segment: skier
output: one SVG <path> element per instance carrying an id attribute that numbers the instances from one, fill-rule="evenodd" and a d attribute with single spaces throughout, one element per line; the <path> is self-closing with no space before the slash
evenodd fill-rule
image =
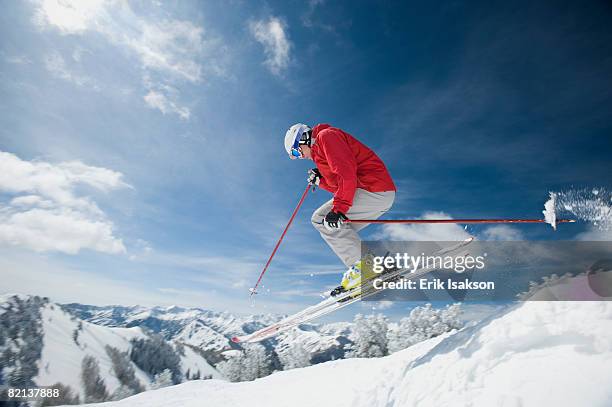
<path id="1" fill-rule="evenodd" d="M 366 256 L 361 256 L 361 240 L 357 232 L 369 224 L 343 223 L 347 219 L 376 219 L 389 210 L 394 202 L 396 188 L 390 175 L 381 159 L 369 148 L 345 131 L 326 124 L 318 124 L 313 129 L 301 122 L 290 127 L 285 136 L 285 148 L 291 159 L 312 159 L 317 166 L 308 171 L 308 182 L 332 193 L 333 198 L 314 211 L 311 220 L 313 225 L 336 254 L 348 268 L 344 274 L 340 286 L 333 291 L 332 296 L 355 288 L 361 284 L 362 270 L 365 275 L 364 279 L 369 278 L 366 265 Z"/>

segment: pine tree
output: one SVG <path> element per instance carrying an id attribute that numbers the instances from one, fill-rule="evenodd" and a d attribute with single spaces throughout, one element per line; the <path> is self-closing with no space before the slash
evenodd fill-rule
<path id="1" fill-rule="evenodd" d="M 283 346 L 277 348 L 276 350 L 279 359 L 283 367 L 283 370 L 287 370 L 309 366 L 311 363 L 311 355 L 302 345 L 298 340 L 298 336 L 295 329 L 288 334 Z"/>
<path id="2" fill-rule="evenodd" d="M 240 352 L 238 355 L 229 357 L 226 361 L 218 363 L 216 367 L 219 372 L 228 380 L 232 382 L 237 382 L 241 381 L 242 375 L 242 368 L 244 356 L 244 352 Z"/>
<path id="3" fill-rule="evenodd" d="M 171 345 L 166 342 L 161 335 L 151 333 L 147 339 L 132 339 L 132 348 L 130 354 L 130 358 L 138 367 L 152 376 L 154 376 L 166 370 L 172 371 L 172 379 L 174 384 L 180 383 L 183 378 L 180 366 L 181 361 L 179 356 Z"/>
<path id="4" fill-rule="evenodd" d="M 270 361 L 264 347 L 259 344 L 252 344 L 247 346 L 245 352 L 245 357 L 243 361 L 243 368 L 242 377 L 244 381 L 249 381 L 269 375 L 271 372 Z"/>
<path id="5" fill-rule="evenodd" d="M 108 393 L 106 389 L 104 380 L 100 376 L 100 371 L 98 361 L 92 356 L 88 355 L 83 358 L 81 366 L 81 378 L 85 395 L 85 403 L 92 403 L 101 402 L 108 399 Z"/>
<path id="6" fill-rule="evenodd" d="M 0 315 L 0 368 L 5 369 L 3 378 L 10 387 L 31 387 L 35 386 L 33 379 L 38 373 L 38 361 L 41 356 L 43 344 L 42 320 L 41 309 L 48 301 L 37 296 L 23 298 L 19 296 L 11 296 L 2 306 L 2 311 Z"/>
<path id="7" fill-rule="evenodd" d="M 218 364 L 217 368 L 224 377 L 232 382 L 245 381 L 250 381 L 271 374 L 271 363 L 264 347 L 259 344 L 252 344 L 247 346 L 244 351 L 236 355 L 232 356 L 227 360 Z"/>
<path id="8" fill-rule="evenodd" d="M 135 371 L 131 363 L 127 354 L 122 352 L 118 349 L 107 345 L 105 348 L 106 352 L 111 360 L 113 369 L 115 376 L 122 385 L 132 390 L 132 395 L 143 391 L 144 389 L 135 376 Z"/>
<path id="9" fill-rule="evenodd" d="M 352 342 L 347 353 L 347 357 L 362 357 L 367 358 L 384 356 L 388 354 L 387 343 L 387 337 L 388 325 L 386 319 L 382 314 L 364 316 L 360 314 L 355 316 L 353 329 L 349 338 Z"/>
<path id="10" fill-rule="evenodd" d="M 433 309 L 430 303 L 424 306 L 416 307 L 410 312 L 408 317 L 402 319 L 396 328 L 389 332 L 389 351 L 394 352 L 406 348 L 414 344 L 442 334 L 462 327 L 462 322 L 460 318 L 461 310 L 461 305 L 457 304 L 449 305 L 442 309 Z"/>
<path id="11" fill-rule="evenodd" d="M 38 407 L 56 406 L 65 405 L 71 405 L 80 404 L 80 399 L 78 395 L 74 393 L 71 387 L 58 382 L 50 386 L 50 388 L 59 390 L 59 397 L 50 398 L 46 398 L 42 399 L 38 405 Z"/>

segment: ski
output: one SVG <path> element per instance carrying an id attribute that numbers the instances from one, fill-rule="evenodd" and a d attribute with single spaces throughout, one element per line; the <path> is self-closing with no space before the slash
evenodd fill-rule
<path id="1" fill-rule="evenodd" d="M 236 336 L 230 339 L 235 343 L 249 343 L 258 342 L 274 336 L 281 332 L 288 330 L 301 324 L 328 314 L 338 310 L 355 302 L 380 292 L 381 291 L 369 287 L 362 292 L 361 287 L 342 293 L 334 297 L 330 296 L 322 301 L 303 310 L 295 314 L 288 316 L 277 322 L 252 333 L 242 336 Z M 402 269 L 387 273 L 380 276 L 381 282 L 389 281 L 400 277 L 409 280 L 418 278 L 437 269 L 433 267 L 422 267 L 411 272 Z M 454 245 L 439 250 L 433 253 L 433 255 L 444 255 L 462 249 L 475 239 L 471 237 Z"/>

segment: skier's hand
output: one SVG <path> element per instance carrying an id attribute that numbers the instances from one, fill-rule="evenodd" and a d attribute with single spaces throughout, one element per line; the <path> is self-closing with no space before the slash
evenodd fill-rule
<path id="1" fill-rule="evenodd" d="M 314 186 L 318 186 L 322 177 L 322 176 L 317 168 L 313 168 L 309 170 L 308 171 L 308 175 L 307 180 L 309 184 Z"/>
<path id="2" fill-rule="evenodd" d="M 348 219 L 343 213 L 339 212 L 330 211 L 326 216 L 324 220 L 324 224 L 325 228 L 331 231 L 339 229 L 343 223 L 344 220 Z"/>

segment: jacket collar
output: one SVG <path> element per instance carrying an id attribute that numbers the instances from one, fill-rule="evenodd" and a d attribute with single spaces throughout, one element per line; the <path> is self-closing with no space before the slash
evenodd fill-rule
<path id="1" fill-rule="evenodd" d="M 331 125 L 327 124 L 318 124 L 313 128 L 312 135 L 313 139 L 316 139 L 319 133 L 324 130 L 331 127 Z"/>

